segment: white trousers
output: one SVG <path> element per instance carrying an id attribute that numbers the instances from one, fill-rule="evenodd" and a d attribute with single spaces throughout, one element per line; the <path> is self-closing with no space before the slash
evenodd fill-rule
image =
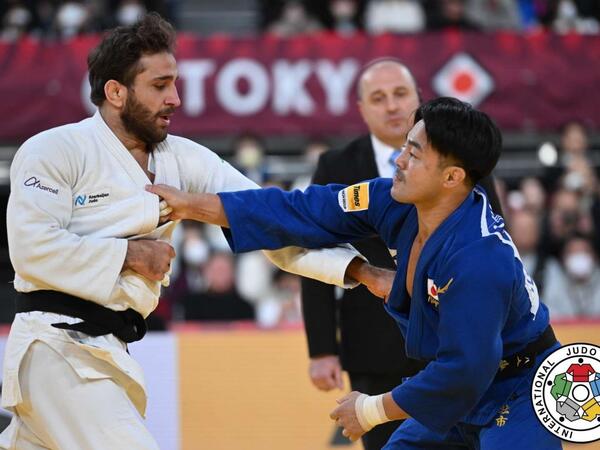
<path id="1" fill-rule="evenodd" d="M 38 340 L 31 344 L 23 357 L 19 370 L 19 378 L 22 400 L 14 409 L 15 415 L 10 425 L 0 436 L 0 449 L 23 450 L 43 449 L 64 450 L 157 450 L 158 446 L 146 427 L 123 387 L 110 378 L 96 379 L 81 378 L 65 358 L 44 342 Z"/>

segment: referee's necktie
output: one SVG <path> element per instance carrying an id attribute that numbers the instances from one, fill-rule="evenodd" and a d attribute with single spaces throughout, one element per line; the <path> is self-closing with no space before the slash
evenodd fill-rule
<path id="1" fill-rule="evenodd" d="M 395 173 L 396 167 L 396 162 L 395 162 L 399 155 L 400 155 L 401 151 L 399 150 L 394 149 L 388 161 L 393 168 L 393 169 Z"/>

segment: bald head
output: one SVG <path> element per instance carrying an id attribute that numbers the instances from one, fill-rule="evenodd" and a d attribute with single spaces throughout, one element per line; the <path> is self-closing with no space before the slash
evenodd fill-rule
<path id="1" fill-rule="evenodd" d="M 362 116 L 371 133 L 383 142 L 395 148 L 400 148 L 404 143 L 408 131 L 412 125 L 412 115 L 419 105 L 420 101 L 415 80 L 408 68 L 397 60 L 391 59 L 381 59 L 373 62 L 364 69 L 358 80 L 358 106 Z"/>
<path id="2" fill-rule="evenodd" d="M 373 76 L 376 76 L 377 72 L 381 70 L 387 70 L 391 72 L 396 72 L 402 78 L 410 82 L 415 91 L 418 91 L 418 87 L 414 77 L 406 65 L 395 59 L 391 58 L 380 58 L 367 63 L 360 73 L 356 88 L 357 88 L 357 97 L 361 101 L 364 90 L 365 83 L 369 85 Z"/>

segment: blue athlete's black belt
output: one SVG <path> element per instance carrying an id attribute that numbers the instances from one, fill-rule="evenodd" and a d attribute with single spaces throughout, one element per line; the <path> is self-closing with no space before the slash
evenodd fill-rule
<path id="1" fill-rule="evenodd" d="M 138 341 L 146 334 L 147 326 L 143 316 L 133 309 L 128 309 L 124 311 L 115 311 L 90 301 L 67 294 L 55 291 L 42 290 L 28 293 L 17 293 L 16 302 L 16 313 L 38 311 L 56 313 L 81 319 L 83 321 L 75 324 L 61 323 L 52 324 L 55 328 L 74 330 L 93 336 L 112 334 L 127 343 Z"/>
<path id="2" fill-rule="evenodd" d="M 501 360 L 499 369 L 495 379 L 505 379 L 519 374 L 524 370 L 534 367 L 537 356 L 545 351 L 555 344 L 557 340 L 552 328 L 549 324 L 544 332 L 534 341 L 530 343 L 523 349 L 517 353 Z"/>

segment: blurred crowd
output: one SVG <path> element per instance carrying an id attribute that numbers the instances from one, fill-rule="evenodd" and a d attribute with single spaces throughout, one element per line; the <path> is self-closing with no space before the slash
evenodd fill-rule
<path id="1" fill-rule="evenodd" d="M 529 31 L 541 28 L 552 30 L 561 33 L 573 32 L 594 34 L 600 32 L 600 2 L 592 0 L 372 0 L 368 1 L 350 0 L 331 0 L 327 2 L 290 0 L 282 2 L 263 1 L 265 27 L 268 31 L 285 36 L 328 29 L 347 34 L 365 30 L 369 34 L 392 33 L 413 33 L 450 28 L 485 31 L 509 30 L 522 31 Z M 278 7 L 274 7 L 274 3 L 279 3 Z"/>
<path id="2" fill-rule="evenodd" d="M 388 32 L 395 33 L 412 33 L 449 28 L 486 31 L 503 30 L 529 31 L 543 28 L 561 33 L 571 32 L 593 34 L 600 33 L 600 2 L 593 0 L 330 0 L 326 1 L 310 0 L 255 0 L 256 7 L 260 12 L 255 31 L 267 31 L 284 37 L 327 30 L 347 35 L 357 32 L 376 34 Z M 6 40 L 13 40 L 26 33 L 46 38 L 66 38 L 82 33 L 97 32 L 115 25 L 131 23 L 146 11 L 157 11 L 177 26 L 183 3 L 199 0 L 5 0 L 0 6 L 0 37 Z M 225 28 L 222 32 L 236 32 Z"/>
<path id="3" fill-rule="evenodd" d="M 513 189 L 508 189 L 500 184 L 500 191 L 504 193 L 504 210 L 509 230 L 524 262 L 526 268 L 536 282 L 543 301 L 549 305 L 552 319 L 591 318 L 600 318 L 600 239 L 597 231 L 600 227 L 600 193 L 598 181 L 599 171 L 598 149 L 593 150 L 589 147 L 587 131 L 581 123 L 571 122 L 564 127 L 558 149 L 550 142 L 540 146 L 539 158 L 546 166 L 545 176 L 538 178 L 525 178 Z"/>
<path id="4" fill-rule="evenodd" d="M 136 22 L 140 16 L 149 11 L 156 11 L 176 25 L 177 21 L 177 10 L 180 0 L 4 0 L 0 5 L 0 39 L 9 40 L 14 40 L 26 33 L 43 39 L 63 39 L 86 33 L 93 33 L 108 29 L 118 25 L 126 25 Z"/>
<path id="5" fill-rule="evenodd" d="M 553 320 L 600 318 L 600 239 L 596 230 L 600 229 L 600 152 L 589 147 L 587 131 L 580 122 L 571 122 L 564 127 L 559 141 L 540 144 L 540 165 L 545 167 L 544 176 L 525 178 L 516 183 L 497 179 L 506 223 L 528 271 L 536 281 L 542 300 L 550 306 Z M 234 256 L 229 251 L 227 244 L 218 228 L 194 223 L 184 223 L 176 240 L 178 263 L 174 268 L 172 285 L 167 289 L 156 314 L 162 321 L 181 320 L 255 320 L 259 326 L 266 328 L 301 322 L 299 279 L 295 276 L 279 271 L 258 252 Z M 327 143 L 317 139 L 308 142 L 300 159 L 292 161 L 270 154 L 260 139 L 251 135 L 243 135 L 234 140 L 230 162 L 247 176 L 263 186 L 279 186 L 286 189 L 304 189 L 310 182 L 310 175 L 316 166 L 319 155 L 328 148 Z"/>

